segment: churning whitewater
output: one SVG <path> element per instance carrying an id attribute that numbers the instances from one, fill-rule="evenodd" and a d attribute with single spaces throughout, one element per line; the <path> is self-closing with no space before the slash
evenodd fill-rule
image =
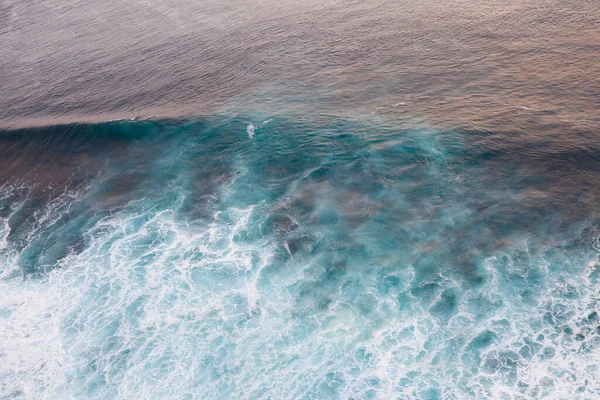
<path id="1" fill-rule="evenodd" d="M 574 197 L 585 193 L 565 192 L 563 182 L 577 174 L 584 186 L 587 174 L 567 162 L 559 165 L 548 155 L 538 153 L 534 168 L 529 161 L 533 156 L 489 141 L 488 135 L 473 131 L 439 131 L 422 125 L 405 128 L 329 117 L 325 120 L 216 117 L 197 121 L 117 122 L 94 125 L 71 125 L 8 132 L 0 137 L 2 154 L 14 166 L 0 191 L 0 394 L 4 398 L 361 398 L 453 399 L 476 398 L 593 398 L 599 396 L 600 328 L 598 285 L 600 280 L 598 215 L 571 206 Z"/>

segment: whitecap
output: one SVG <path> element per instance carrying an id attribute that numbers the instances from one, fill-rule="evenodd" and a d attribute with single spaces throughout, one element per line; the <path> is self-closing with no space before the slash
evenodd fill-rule
<path id="1" fill-rule="evenodd" d="M 247 131 L 246 129 L 249 138 L 252 139 L 254 137 L 255 129 L 254 125 L 253 124 L 249 124 L 247 127 Z"/>

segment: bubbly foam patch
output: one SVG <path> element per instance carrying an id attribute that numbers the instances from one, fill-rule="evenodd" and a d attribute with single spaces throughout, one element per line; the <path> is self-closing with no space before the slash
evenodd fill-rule
<path id="1" fill-rule="evenodd" d="M 150 212 L 127 210 L 99 220 L 88 230 L 86 250 L 61 260 L 60 266 L 41 279 L 8 278 L 6 272 L 15 267 L 15 259 L 6 258 L 0 305 L 2 340 L 0 347 L 3 396 L 59 397 L 64 393 L 77 397 L 157 397 L 179 395 L 218 397 L 388 397 L 429 398 L 568 396 L 599 394 L 594 384 L 599 362 L 598 300 L 596 292 L 598 265 L 593 256 L 556 260 L 584 266 L 576 275 L 550 270 L 549 261 L 540 258 L 524 269 L 515 262 L 512 248 L 484 260 L 486 283 L 466 292 L 459 281 L 441 273 L 429 282 L 417 282 L 414 266 L 404 265 L 387 272 L 377 268 L 336 270 L 321 274 L 328 262 L 321 256 L 274 261 L 278 246 L 274 236 L 251 241 L 244 240 L 269 212 L 265 205 L 219 211 L 207 227 L 191 229 L 176 218 L 175 209 Z M 11 254 L 4 238 L 2 254 Z M 2 237 L 7 235 L 4 219 Z"/>
<path id="2" fill-rule="evenodd" d="M 476 204 L 462 190 L 466 172 L 450 169 L 450 155 L 433 137 L 420 135 L 410 152 L 422 151 L 428 156 L 394 166 L 390 177 L 375 172 L 391 168 L 373 149 L 357 148 L 361 155 L 336 165 L 325 160 L 294 170 L 290 164 L 262 166 L 251 157 L 234 156 L 227 170 L 205 179 L 201 188 L 183 175 L 195 172 L 196 164 L 169 176 L 171 167 L 187 160 L 185 151 L 177 148 L 155 162 L 167 178 L 153 192 L 140 185 L 141 194 L 120 202 L 99 193 L 115 177 L 105 171 L 88 184 L 63 193 L 46 202 L 32 205 L 33 191 L 22 185 L 7 185 L 0 190 L 0 396 L 20 398 L 411 398 L 420 399 L 509 398 L 593 398 L 599 396 L 600 325 L 598 240 L 584 235 L 586 222 L 557 233 L 550 220 L 538 220 L 538 231 L 508 230 L 503 219 L 477 220 Z M 484 192 L 501 209 L 503 192 Z M 286 177 L 285 190 L 272 189 Z M 439 200 L 451 193 L 452 201 Z"/>

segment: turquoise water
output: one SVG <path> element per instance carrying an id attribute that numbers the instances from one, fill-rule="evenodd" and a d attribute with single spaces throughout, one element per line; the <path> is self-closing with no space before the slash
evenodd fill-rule
<path id="1" fill-rule="evenodd" d="M 599 242 L 596 180 L 598 163 L 594 150 L 573 146 L 543 148 L 525 144 L 517 135 L 470 131 L 439 131 L 423 123 L 404 126 L 389 122 L 317 117 L 223 116 L 189 121 L 145 121 L 63 126 L 7 132 L 0 137 L 1 166 L 0 217 L 0 395 L 4 398 L 217 398 L 331 399 L 597 398 L 600 360 Z"/>

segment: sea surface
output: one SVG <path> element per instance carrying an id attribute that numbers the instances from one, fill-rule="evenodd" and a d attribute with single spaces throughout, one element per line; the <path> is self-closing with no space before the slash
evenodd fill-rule
<path id="1" fill-rule="evenodd" d="M 600 2 L 593 0 L 396 0 L 353 1 L 197 0 L 1 0 L 0 5 L 0 399 L 599 399 L 600 391 Z"/>

